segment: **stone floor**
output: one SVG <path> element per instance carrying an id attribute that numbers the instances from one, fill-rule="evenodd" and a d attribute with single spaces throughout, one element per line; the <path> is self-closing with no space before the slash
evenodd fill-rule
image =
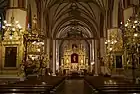
<path id="1" fill-rule="evenodd" d="M 60 92 L 57 94 L 84 94 L 84 80 L 74 79 L 70 79 L 72 80 L 65 80 L 65 84 L 64 89 Z"/>

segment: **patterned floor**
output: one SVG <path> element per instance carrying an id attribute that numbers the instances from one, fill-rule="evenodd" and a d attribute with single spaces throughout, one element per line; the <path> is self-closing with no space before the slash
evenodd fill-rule
<path id="1" fill-rule="evenodd" d="M 65 86 L 64 89 L 58 94 L 84 94 L 84 81 L 82 80 L 66 80 L 65 82 Z"/>

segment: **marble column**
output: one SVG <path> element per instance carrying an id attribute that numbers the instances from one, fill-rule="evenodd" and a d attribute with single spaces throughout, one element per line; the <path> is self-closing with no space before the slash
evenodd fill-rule
<path id="1" fill-rule="evenodd" d="M 53 65 L 53 75 L 55 75 L 56 69 L 56 40 L 53 40 L 53 63 L 52 61 Z"/>

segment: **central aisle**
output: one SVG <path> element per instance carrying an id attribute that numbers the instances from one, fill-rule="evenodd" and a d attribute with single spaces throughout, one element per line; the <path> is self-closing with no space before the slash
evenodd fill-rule
<path id="1" fill-rule="evenodd" d="M 73 79 L 71 80 L 65 80 L 65 85 L 63 91 L 59 94 L 84 94 L 84 80 L 80 80 L 76 79 L 78 80 Z"/>

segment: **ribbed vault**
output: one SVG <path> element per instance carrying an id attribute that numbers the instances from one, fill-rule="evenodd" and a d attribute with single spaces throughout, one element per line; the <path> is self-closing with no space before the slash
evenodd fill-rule
<path id="1" fill-rule="evenodd" d="M 5 9 L 3 8 L 7 7 L 8 3 L 8 0 L 0 0 L 0 9 Z"/>
<path id="2" fill-rule="evenodd" d="M 94 37 L 98 38 L 100 35 L 100 16 L 101 12 L 104 16 L 105 10 L 105 2 L 103 2 L 107 0 L 41 0 L 42 2 L 42 6 L 45 6 L 43 10 L 43 14 L 45 18 L 46 24 L 46 30 L 50 37 L 54 38 L 63 37 L 67 34 L 66 33 L 70 31 L 73 26 L 77 26 L 77 28 L 85 34 L 85 37 Z M 77 22 L 75 25 L 74 22 Z"/>

